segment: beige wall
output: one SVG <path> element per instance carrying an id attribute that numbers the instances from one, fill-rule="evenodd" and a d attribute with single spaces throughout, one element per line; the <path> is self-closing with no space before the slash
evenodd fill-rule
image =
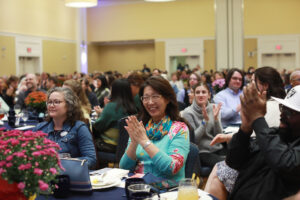
<path id="1" fill-rule="evenodd" d="M 152 69 L 155 64 L 155 51 L 154 44 L 139 44 L 117 45 L 107 45 L 97 46 L 94 44 L 89 45 L 88 52 L 88 58 L 89 72 L 100 71 L 116 70 L 122 73 L 125 73 L 131 70 L 141 70 L 144 63 Z"/>
<path id="2" fill-rule="evenodd" d="M 43 71 L 51 73 L 72 73 L 77 70 L 76 69 L 76 44 L 74 43 L 62 42 L 50 41 L 44 40 L 43 43 Z"/>
<path id="3" fill-rule="evenodd" d="M 244 0 L 244 31 L 245 35 L 255 35 L 292 34 L 300 34 L 300 28 L 299 24 L 300 14 L 299 10 L 300 8 L 300 0 Z"/>
<path id="4" fill-rule="evenodd" d="M 215 53 L 215 40 L 204 40 L 204 70 L 210 71 L 211 69 L 215 71 L 216 69 L 215 65 L 216 60 Z"/>
<path id="5" fill-rule="evenodd" d="M 251 66 L 257 68 L 257 39 L 255 38 L 244 39 L 244 70 L 246 70 Z M 254 56 L 249 56 L 249 52 L 254 52 L 256 53 L 252 55 Z"/>
<path id="6" fill-rule="evenodd" d="M 131 40 L 137 40 L 163 38 L 193 37 L 208 36 L 214 36 L 215 19 L 214 16 L 214 0 L 185 0 L 183 1 L 179 1 L 164 3 L 145 3 L 129 4 L 113 6 L 90 8 L 87 13 L 88 29 L 88 40 L 92 42 L 95 41 L 108 41 Z"/>
<path id="7" fill-rule="evenodd" d="M 14 37 L 6 36 L 1 36 L 0 34 L 0 76 L 6 75 L 8 76 L 13 75 L 16 73 L 16 69 L 15 50 L 15 41 Z"/>
<path id="8" fill-rule="evenodd" d="M 64 6 L 64 1 L 60 0 L 0 0 L 0 32 L 16 33 L 34 36 L 42 36 L 58 38 L 62 39 L 75 40 L 76 38 L 77 10 L 73 8 L 68 8 Z"/>
<path id="9" fill-rule="evenodd" d="M 155 67 L 161 69 L 165 70 L 165 42 L 155 42 Z"/>

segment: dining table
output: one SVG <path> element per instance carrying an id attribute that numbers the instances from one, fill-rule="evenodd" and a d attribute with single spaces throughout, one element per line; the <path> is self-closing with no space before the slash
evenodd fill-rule
<path id="1" fill-rule="evenodd" d="M 107 200 L 127 200 L 126 194 L 125 191 L 125 179 L 123 179 L 120 184 L 116 186 L 103 189 L 99 189 L 93 190 L 93 193 L 88 195 L 75 192 L 70 192 L 68 196 L 69 197 L 67 197 L 63 199 L 72 200 L 102 200 L 100 199 Z M 160 178 L 156 177 L 150 173 L 146 173 L 142 178 L 144 179 L 145 183 L 150 183 L 154 181 L 163 180 Z M 202 195 L 200 199 L 207 200 L 218 200 L 217 198 L 212 195 L 209 194 L 200 189 L 198 189 L 199 194 Z M 62 198 L 56 198 L 52 195 L 41 195 L 36 198 L 36 200 L 58 200 Z M 169 199 L 171 200 L 176 199 L 177 195 L 177 191 L 172 191 L 170 196 L 173 196 L 173 197 L 169 198 L 163 198 L 167 200 Z M 168 192 L 164 192 L 166 193 L 160 193 L 160 195 L 166 197 Z M 174 194 L 175 194 L 175 198 L 174 198 Z"/>

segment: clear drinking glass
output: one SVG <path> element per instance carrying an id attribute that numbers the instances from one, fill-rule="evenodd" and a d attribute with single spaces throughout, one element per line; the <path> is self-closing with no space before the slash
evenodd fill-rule
<path id="1" fill-rule="evenodd" d="M 17 116 L 21 111 L 21 106 L 17 104 L 15 106 L 14 104 L 14 109 Z"/>
<path id="2" fill-rule="evenodd" d="M 24 126 L 26 126 L 26 121 L 28 120 L 29 116 L 29 115 L 27 111 L 23 111 L 22 115 L 22 119 L 24 122 Z"/>
<path id="3" fill-rule="evenodd" d="M 179 182 L 179 187 L 177 200 L 198 200 L 199 198 L 197 186 L 196 181 L 194 179 L 186 178 L 188 179 L 184 179 Z"/>

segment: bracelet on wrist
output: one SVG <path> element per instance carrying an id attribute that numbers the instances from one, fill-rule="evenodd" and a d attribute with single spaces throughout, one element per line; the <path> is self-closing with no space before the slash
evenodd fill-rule
<path id="1" fill-rule="evenodd" d="M 143 148 L 144 149 L 145 149 L 151 144 L 153 143 L 149 140 L 142 146 Z"/>

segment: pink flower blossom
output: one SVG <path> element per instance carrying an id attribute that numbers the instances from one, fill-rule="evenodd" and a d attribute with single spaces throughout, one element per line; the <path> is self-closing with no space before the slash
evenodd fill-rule
<path id="1" fill-rule="evenodd" d="M 47 190 L 49 187 L 49 185 L 43 181 L 41 180 L 38 181 L 39 184 L 39 188 L 43 191 Z"/>
<path id="2" fill-rule="evenodd" d="M 17 168 L 20 170 L 26 170 L 31 168 L 32 167 L 31 163 L 27 163 L 29 164 L 22 164 Z"/>
<path id="3" fill-rule="evenodd" d="M 19 144 L 19 140 L 12 138 L 10 141 L 13 146 L 18 145 Z"/>
<path id="4" fill-rule="evenodd" d="M 34 174 L 41 175 L 42 175 L 43 172 L 44 171 L 38 168 L 35 168 L 34 170 Z"/>
<path id="5" fill-rule="evenodd" d="M 24 182 L 20 182 L 18 185 L 18 187 L 21 191 L 22 190 L 25 188 L 25 183 Z"/>
<path id="6" fill-rule="evenodd" d="M 35 151 L 37 152 L 33 152 L 32 155 L 35 156 L 40 156 L 41 154 L 41 152 L 39 151 Z"/>
<path id="7" fill-rule="evenodd" d="M 0 168 L 0 175 L 5 172 L 6 172 L 6 170 L 2 168 Z"/>
<path id="8" fill-rule="evenodd" d="M 36 149 L 41 149 L 43 148 L 39 145 L 36 145 Z"/>
<path id="9" fill-rule="evenodd" d="M 26 155 L 22 152 L 17 152 L 12 155 L 14 155 L 18 157 L 24 157 Z"/>
<path id="10" fill-rule="evenodd" d="M 0 162 L 0 167 L 4 166 L 6 163 L 6 162 L 7 161 L 3 160 L 1 161 Z"/>
<path id="11" fill-rule="evenodd" d="M 10 154 L 6 159 L 7 161 L 11 161 L 13 158 L 12 154 L 11 156 Z"/>
<path id="12" fill-rule="evenodd" d="M 58 171 L 54 168 L 50 168 L 49 170 L 52 174 L 56 174 L 57 172 Z"/>
<path id="13" fill-rule="evenodd" d="M 12 166 L 14 164 L 10 163 L 7 163 L 6 166 L 8 168 Z"/>
<path id="14" fill-rule="evenodd" d="M 38 162 L 35 162 L 35 165 L 36 167 L 40 165 L 39 164 Z"/>
<path id="15" fill-rule="evenodd" d="M 28 145 L 28 141 L 23 143 L 22 142 L 21 147 L 26 147 Z"/>

